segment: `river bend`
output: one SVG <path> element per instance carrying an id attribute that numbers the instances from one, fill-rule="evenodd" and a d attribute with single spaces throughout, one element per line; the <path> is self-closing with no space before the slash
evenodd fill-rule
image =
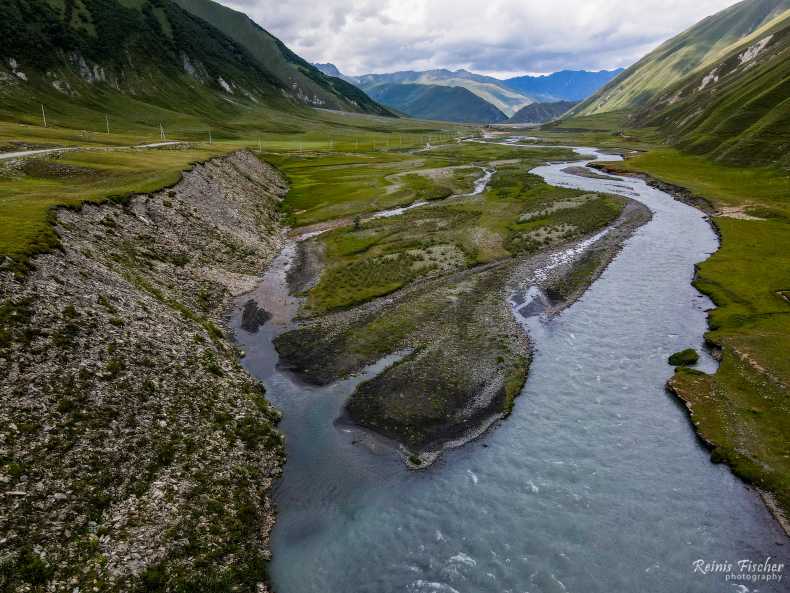
<path id="1" fill-rule="evenodd" d="M 787 592 L 787 583 L 728 582 L 723 575 L 694 573 L 693 561 L 775 560 L 789 564 L 787 540 L 757 496 L 722 465 L 714 465 L 693 431 L 685 410 L 663 388 L 672 371 L 666 356 L 687 346 L 702 349 L 709 301 L 691 286 L 694 265 L 717 249 L 717 239 L 702 213 L 635 178 L 593 179 L 562 172 L 601 156 L 594 149 L 576 149 L 586 160 L 540 167 L 533 171 L 555 185 L 627 195 L 649 206 L 654 217 L 628 240 L 622 251 L 579 301 L 555 318 L 531 317 L 523 320 L 537 348 L 527 383 L 511 417 L 481 438 L 449 453 L 427 471 L 409 471 L 388 446 L 366 442 L 354 431 L 334 423 L 359 377 L 323 388 L 310 387 L 277 370 L 271 339 L 285 327 L 299 304 L 285 293 L 285 271 L 293 255 L 293 244 L 273 263 L 255 297 L 275 317 L 253 335 L 239 329 L 240 312 L 232 318 L 248 369 L 265 383 L 269 399 L 285 414 L 281 427 L 287 437 L 288 462 L 276 495 L 280 515 L 273 534 L 272 584 L 277 593 L 561 593 L 662 593 Z M 715 363 L 706 355 L 700 368 L 713 371 Z M 392 358 L 367 371 L 370 376 L 392 363 Z"/>

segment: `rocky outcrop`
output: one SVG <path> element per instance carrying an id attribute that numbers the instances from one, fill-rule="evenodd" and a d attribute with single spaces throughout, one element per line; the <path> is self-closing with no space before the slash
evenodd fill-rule
<path id="1" fill-rule="evenodd" d="M 87 205 L 78 210 L 59 209 L 54 219 L 63 250 L 36 257 L 31 271 L 21 280 L 10 271 L 0 271 L 0 463 L 0 589 L 10 591 L 55 591 L 212 590 L 263 591 L 274 512 L 269 492 L 283 462 L 282 438 L 275 428 L 280 415 L 266 402 L 262 387 L 241 368 L 236 351 L 221 324 L 231 299 L 254 286 L 258 274 L 279 250 L 284 238 L 275 209 L 286 188 L 279 174 L 246 151 L 194 166 L 174 188 L 130 198 L 121 204 Z"/>

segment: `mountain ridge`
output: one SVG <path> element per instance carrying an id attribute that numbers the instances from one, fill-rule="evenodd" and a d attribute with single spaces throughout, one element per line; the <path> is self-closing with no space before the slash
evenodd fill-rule
<path id="1" fill-rule="evenodd" d="M 525 107 L 520 110 L 509 119 L 507 123 L 545 123 L 560 117 L 574 107 L 579 102 L 573 101 L 558 101 L 554 102 L 546 102 L 534 103 Z"/>
<path id="2" fill-rule="evenodd" d="M 623 67 L 612 70 L 589 71 L 585 70 L 563 70 L 546 75 L 534 76 L 527 75 L 505 79 L 504 83 L 511 88 L 527 94 L 544 102 L 569 101 L 579 101 L 584 100 L 613 78 L 623 72 Z"/>
<path id="3" fill-rule="evenodd" d="M 290 86 L 302 101 L 317 106 L 382 115 L 389 115 L 360 91 L 338 76 L 326 74 L 293 52 L 282 42 L 242 12 L 234 10 L 211 0 L 172 0 L 185 10 L 211 24 L 242 46 L 261 62 L 266 64 L 286 87 Z"/>
<path id="4" fill-rule="evenodd" d="M 453 71 L 446 69 L 436 69 L 424 71 L 404 71 L 382 74 L 368 74 L 352 78 L 362 90 L 369 92 L 377 86 L 384 84 L 416 84 L 458 87 L 466 88 L 477 96 L 491 104 L 508 116 L 512 115 L 519 109 L 533 102 L 532 98 L 520 92 L 509 88 L 499 79 L 473 73 L 463 69 Z"/>
<path id="5" fill-rule="evenodd" d="M 464 87 L 456 87 L 436 85 L 406 84 L 393 84 L 378 85 L 370 90 L 370 96 L 382 104 L 412 117 L 461 123 L 497 123 L 507 120 L 507 116 L 500 110 Z"/>
<path id="6" fill-rule="evenodd" d="M 458 86 L 466 88 L 507 115 L 512 117 L 521 109 L 534 102 L 549 103 L 561 101 L 581 101 L 596 91 L 604 84 L 620 73 L 623 69 L 593 71 L 579 70 L 565 70 L 546 75 L 533 76 L 527 75 L 505 79 L 500 79 L 475 73 L 465 69 L 452 70 L 448 69 L 438 69 L 422 71 L 410 70 L 355 76 L 347 76 L 334 63 L 319 63 L 314 65 L 326 75 L 338 77 L 360 87 L 367 92 L 371 92 L 378 86 L 386 84 L 417 84 L 439 86 Z"/>

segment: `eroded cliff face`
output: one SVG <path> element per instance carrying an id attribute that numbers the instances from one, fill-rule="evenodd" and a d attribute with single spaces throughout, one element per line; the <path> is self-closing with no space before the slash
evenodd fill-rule
<path id="1" fill-rule="evenodd" d="M 283 463 L 282 438 L 275 428 L 280 415 L 266 402 L 262 387 L 244 371 L 220 321 L 232 298 L 254 287 L 258 275 L 279 250 L 284 238 L 276 207 L 287 188 L 279 173 L 246 151 L 194 166 L 174 188 L 131 198 L 122 204 L 88 205 L 77 211 L 58 210 L 56 223 L 63 249 L 34 259 L 34 269 L 21 280 L 0 269 L 0 511 L 0 589 L 21 591 L 37 585 L 53 591 L 160 590 L 202 590 L 221 583 L 244 591 L 261 590 L 274 514 L 269 490 Z"/>

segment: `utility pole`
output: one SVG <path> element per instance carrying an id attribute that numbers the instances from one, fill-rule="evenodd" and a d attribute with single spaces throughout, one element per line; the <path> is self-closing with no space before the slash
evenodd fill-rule
<path id="1" fill-rule="evenodd" d="M 42 114 L 43 122 L 43 127 L 47 128 L 47 123 L 44 105 L 42 103 L 41 105 Z"/>
<path id="2" fill-rule="evenodd" d="M 109 121 L 109 117 L 108 114 L 105 114 L 106 126 L 106 132 L 108 136 L 110 133 Z"/>

